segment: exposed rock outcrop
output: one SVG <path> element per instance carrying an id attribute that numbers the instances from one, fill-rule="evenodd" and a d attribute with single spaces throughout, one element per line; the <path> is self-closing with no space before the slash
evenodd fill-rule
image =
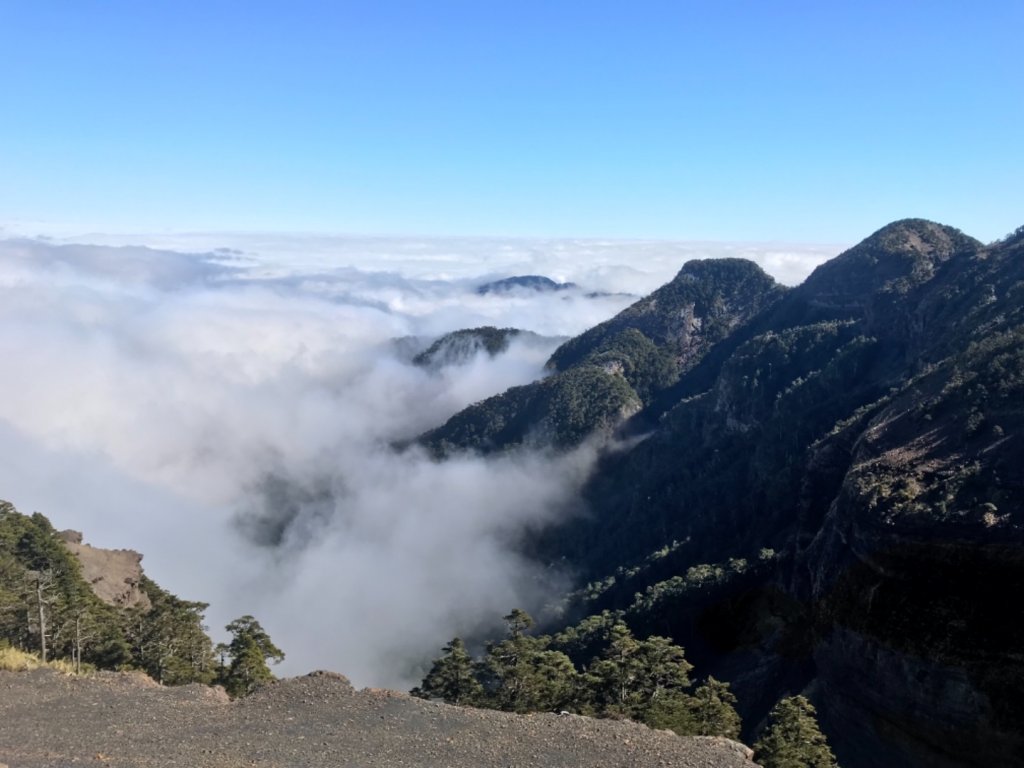
<path id="1" fill-rule="evenodd" d="M 114 550 L 98 548 L 83 543 L 82 533 L 70 530 L 59 532 L 58 537 L 79 561 L 83 576 L 98 597 L 108 604 L 123 608 L 136 607 L 147 609 L 151 606 L 149 599 L 140 586 L 143 574 L 141 563 L 143 556 L 132 550 L 122 549 Z"/>

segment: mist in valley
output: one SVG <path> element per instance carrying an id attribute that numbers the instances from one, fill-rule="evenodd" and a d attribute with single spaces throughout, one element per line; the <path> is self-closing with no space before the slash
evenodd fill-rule
<path id="1" fill-rule="evenodd" d="M 688 258 L 743 255 L 755 259 L 782 282 L 795 283 L 839 248 L 645 242 L 450 240 L 191 235 L 187 236 L 92 236 L 92 244 L 13 238 L 0 241 L 0 351 L 7 363 L 0 385 L 0 490 L 24 512 L 44 512 L 58 528 L 80 528 L 89 544 L 142 551 L 146 570 L 161 585 L 184 598 L 210 602 L 207 619 L 214 633 L 239 614 L 255 614 L 289 658 L 278 671 L 295 675 L 318 667 L 342 671 L 360 685 L 406 687 L 418 679 L 424 663 L 454 634 L 471 634 L 495 627 L 514 605 L 536 610 L 569 584 L 573 574 L 552 571 L 517 554 L 523 534 L 580 511 L 575 495 L 597 458 L 590 445 L 564 455 L 524 451 L 494 458 L 463 454 L 438 463 L 414 447 L 396 448 L 475 401 L 545 376 L 544 362 L 561 341 L 611 316 L 673 276 Z M 445 332 L 485 325 L 529 330 L 494 357 L 482 349 L 447 365 L 417 366 L 411 358 Z M 580 286 L 570 291 L 478 295 L 474 288 L 489 279 L 536 273 Z"/>

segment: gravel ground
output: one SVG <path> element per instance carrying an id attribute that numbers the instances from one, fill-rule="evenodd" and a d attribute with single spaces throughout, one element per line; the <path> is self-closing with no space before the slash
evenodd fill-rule
<path id="1" fill-rule="evenodd" d="M 636 724 L 557 714 L 515 715 L 422 701 L 401 693 L 370 689 L 355 691 L 344 677 L 326 672 L 280 681 L 241 701 L 231 703 L 221 690 L 195 685 L 167 689 L 140 675 L 103 673 L 87 678 L 65 676 L 48 669 L 31 672 L 0 672 L 0 768 L 35 768 L 78 765 L 151 768 L 204 766 L 210 768 L 324 766 L 460 768 L 521 768 L 532 766 L 730 768 L 754 768 L 747 749 L 732 741 L 713 738 L 684 738 Z"/>

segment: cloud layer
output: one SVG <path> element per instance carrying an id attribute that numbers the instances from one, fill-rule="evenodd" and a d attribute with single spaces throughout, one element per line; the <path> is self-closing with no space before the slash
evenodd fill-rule
<path id="1" fill-rule="evenodd" d="M 0 385 L 0 494 L 26 511 L 44 511 L 58 526 L 81 528 L 97 546 L 135 548 L 145 553 L 147 571 L 166 587 L 188 598 L 208 600 L 214 629 L 242 613 L 255 613 L 289 655 L 288 672 L 334 667 L 364 684 L 406 685 L 418 675 L 417 665 L 456 632 L 469 632 L 516 605 L 536 606 L 548 587 L 538 570 L 514 553 L 523 532 L 567 513 L 594 457 L 587 448 L 559 458 L 531 455 L 485 460 L 467 455 L 438 465 L 414 450 L 398 453 L 390 446 L 437 424 L 467 404 L 543 375 L 542 365 L 561 337 L 579 332 L 631 303 L 629 296 L 586 297 L 590 290 L 646 292 L 677 271 L 685 257 L 661 244 L 638 247 L 631 262 L 620 244 L 336 239 L 324 242 L 237 237 L 226 248 L 193 235 L 170 244 L 180 249 L 203 245 L 201 252 L 22 240 L 0 240 L 0 351 L 7 363 Z M 551 338 L 518 342 L 494 359 L 482 352 L 466 364 L 433 371 L 412 365 L 410 353 L 444 332 L 484 324 L 521 327 Z M 574 293 L 479 296 L 472 289 L 489 278 L 535 272 L 582 285 Z M 822 253 L 782 249 L 756 252 L 763 264 L 803 272 Z"/>

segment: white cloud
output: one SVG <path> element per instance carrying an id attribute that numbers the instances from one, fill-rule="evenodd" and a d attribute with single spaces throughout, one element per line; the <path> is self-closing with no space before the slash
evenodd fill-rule
<path id="1" fill-rule="evenodd" d="M 816 266 L 846 248 L 840 244 L 765 243 L 639 240 L 458 238 L 417 238 L 235 233 L 133 234 L 93 234 L 64 239 L 60 242 L 88 242 L 104 245 L 143 245 L 180 251 L 203 252 L 225 247 L 237 253 L 225 255 L 235 259 L 259 261 L 268 274 L 314 273 L 320 270 L 335 271 L 339 264 L 370 272 L 388 272 L 414 280 L 457 280 L 540 273 L 556 280 L 576 282 L 591 290 L 647 293 L 672 278 L 686 260 L 732 256 L 752 259 L 783 284 L 796 285 Z"/>
<path id="2" fill-rule="evenodd" d="M 330 666 L 366 684 L 408 684 L 409 666 L 450 638 L 516 605 L 534 605 L 543 591 L 536 569 L 519 558 L 511 545 L 524 531 L 563 514 L 593 457 L 587 448 L 566 457 L 462 458 L 438 464 L 413 451 L 398 454 L 388 446 L 430 428 L 471 402 L 543 375 L 542 365 L 557 343 L 516 342 L 500 357 L 481 354 L 465 365 L 433 372 L 411 365 L 392 340 L 403 336 L 426 339 L 455 329 L 486 324 L 526 328 L 551 337 L 578 333 L 630 304 L 629 296 L 585 297 L 590 290 L 646 292 L 673 276 L 688 257 L 747 254 L 787 275 L 802 272 L 823 255 L 820 251 L 654 243 L 235 237 L 195 236 L 145 240 L 158 249 L 13 240 L 0 241 L 0 353 L 7 364 L 0 380 L 0 495 L 27 511 L 42 510 L 59 526 L 81 528 L 95 545 L 142 550 L 149 573 L 173 592 L 212 602 L 209 617 L 214 627 L 244 613 L 255 613 L 289 655 L 289 672 Z M 580 291 L 506 297 L 476 295 L 475 286 L 488 279 L 530 272 L 580 284 Z"/>

